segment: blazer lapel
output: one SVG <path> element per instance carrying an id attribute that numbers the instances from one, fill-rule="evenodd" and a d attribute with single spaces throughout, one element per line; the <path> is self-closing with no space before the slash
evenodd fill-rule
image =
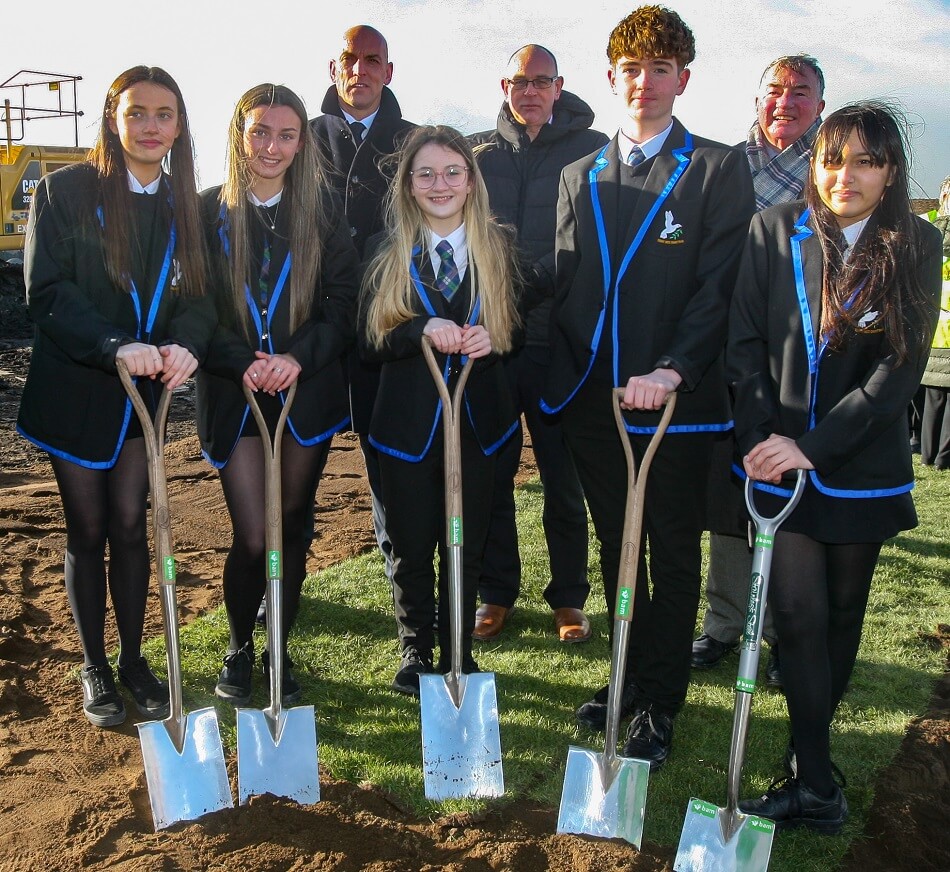
<path id="1" fill-rule="evenodd" d="M 439 317 L 450 318 L 445 298 L 435 287 L 435 276 L 427 248 L 416 257 L 416 266 L 423 289 Z"/>
<path id="2" fill-rule="evenodd" d="M 810 218 L 808 227 L 813 233 L 801 242 L 802 271 L 804 278 L 806 295 L 808 303 L 812 329 L 816 342 L 820 342 L 821 306 L 823 275 L 823 254 L 814 223 Z"/>

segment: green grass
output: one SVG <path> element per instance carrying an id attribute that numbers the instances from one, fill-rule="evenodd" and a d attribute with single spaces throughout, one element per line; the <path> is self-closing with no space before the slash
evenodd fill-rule
<path id="1" fill-rule="evenodd" d="M 947 475 L 919 467 L 916 497 L 921 526 L 890 541 L 882 552 L 868 610 L 863 641 L 851 685 L 833 726 L 833 755 L 847 777 L 851 818 L 842 836 L 831 838 L 794 831 L 776 838 L 770 867 L 775 870 L 834 870 L 852 838 L 860 835 L 871 803 L 876 775 L 894 757 L 909 720 L 924 710 L 945 658 L 932 641 L 936 621 L 950 614 L 946 569 L 950 556 L 950 500 Z M 321 770 L 336 778 L 379 785 L 421 816 L 485 808 L 490 802 L 470 800 L 434 804 L 424 799 L 418 702 L 387 689 L 399 659 L 390 588 L 376 554 L 366 554 L 309 578 L 290 652 L 308 704 L 316 706 Z M 602 737 L 575 726 L 573 709 L 606 681 L 609 670 L 608 622 L 594 547 L 588 571 L 594 587 L 589 603 L 595 637 L 589 644 L 566 646 L 556 641 L 551 614 L 540 594 L 547 579 L 547 556 L 540 524 L 541 486 L 532 482 L 516 493 L 524 565 L 522 597 L 501 642 L 476 645 L 475 655 L 482 669 L 496 672 L 506 793 L 495 805 L 527 797 L 554 808 L 559 805 L 567 748 L 571 743 L 602 751 Z M 695 676 L 685 708 L 677 718 L 673 753 L 662 771 L 650 779 L 644 839 L 674 848 L 678 842 L 687 803 L 691 795 L 724 805 L 736 662 L 733 657 L 724 668 Z M 782 695 L 764 690 L 754 699 L 744 778 L 744 796 L 764 790 L 779 773 L 779 761 L 787 739 L 786 707 Z M 181 630 L 187 709 L 215 703 L 212 691 L 227 639 L 227 622 L 221 609 Z M 234 712 L 227 705 L 217 703 L 225 746 L 233 753 L 235 742 Z M 267 706 L 267 692 L 258 672 L 252 706 Z M 152 640 L 149 653 L 160 662 L 163 641 Z"/>

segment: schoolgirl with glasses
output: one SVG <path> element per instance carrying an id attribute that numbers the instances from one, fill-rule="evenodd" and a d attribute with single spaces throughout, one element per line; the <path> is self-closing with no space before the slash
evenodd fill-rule
<path id="1" fill-rule="evenodd" d="M 381 380 L 370 428 L 370 441 L 379 452 L 387 527 L 393 546 L 394 606 L 403 659 L 391 687 L 400 692 L 418 696 L 420 675 L 434 670 L 433 651 L 439 641 L 438 671 L 448 671 L 451 660 L 449 620 L 441 620 L 435 637 L 436 600 L 448 604 L 444 506 L 442 410 L 435 384 L 422 354 L 423 337 L 431 340 L 451 391 L 466 359 L 475 361 L 464 392 L 461 437 L 464 530 L 463 573 L 463 673 L 479 671 L 471 655 L 477 588 L 489 514 L 495 452 L 518 426 L 499 356 L 511 350 L 520 321 L 515 291 L 519 273 L 511 235 L 490 218 L 487 192 L 468 142 L 456 129 L 440 126 L 416 128 L 402 146 L 386 213 L 387 230 L 370 241 L 362 291 L 360 341 L 365 358 L 382 362 Z M 440 554 L 437 589 L 433 558 L 437 547 Z"/>

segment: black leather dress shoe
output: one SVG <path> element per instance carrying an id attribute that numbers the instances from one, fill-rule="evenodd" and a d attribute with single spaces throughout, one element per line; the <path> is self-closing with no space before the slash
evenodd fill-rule
<path id="1" fill-rule="evenodd" d="M 842 790 L 835 784 L 833 796 L 828 798 L 820 797 L 799 779 L 786 778 L 771 785 L 768 791 L 759 798 L 740 802 L 738 806 L 740 812 L 774 820 L 777 831 L 802 826 L 829 835 L 838 834 L 848 816 L 848 806 Z"/>
<path id="2" fill-rule="evenodd" d="M 770 653 L 767 662 L 765 672 L 766 686 L 781 690 L 783 685 L 780 666 L 779 651 L 777 644 L 770 646 Z"/>
<path id="3" fill-rule="evenodd" d="M 714 668 L 728 654 L 738 650 L 738 640 L 726 643 L 720 641 L 704 633 L 693 642 L 692 648 L 691 663 L 692 668 L 701 670 Z"/>
<path id="4" fill-rule="evenodd" d="M 628 728 L 625 742 L 621 751 L 621 756 L 649 761 L 651 773 L 657 771 L 665 761 L 670 751 L 673 728 L 673 717 L 649 706 L 638 708 Z"/>
<path id="5" fill-rule="evenodd" d="M 576 710 L 575 715 L 579 723 L 595 731 L 603 731 L 606 726 L 607 712 L 608 686 L 604 686 L 596 692 L 593 698 L 583 704 Z M 621 698 L 620 718 L 625 718 L 632 714 L 634 710 L 637 691 L 636 685 L 630 684 L 624 688 Z"/>

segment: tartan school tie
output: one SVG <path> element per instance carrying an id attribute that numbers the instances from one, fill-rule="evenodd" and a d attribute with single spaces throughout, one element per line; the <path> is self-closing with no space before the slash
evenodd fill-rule
<path id="1" fill-rule="evenodd" d="M 630 153 L 627 160 L 628 166 L 635 167 L 644 162 L 646 158 L 643 152 L 638 145 L 634 144 L 631 149 Z"/>
<path id="2" fill-rule="evenodd" d="M 460 285 L 460 277 L 453 257 L 454 253 L 453 248 L 446 240 L 441 240 L 436 247 L 436 252 L 440 258 L 440 263 L 435 285 L 436 289 L 444 296 L 447 301 L 451 300 Z"/>

